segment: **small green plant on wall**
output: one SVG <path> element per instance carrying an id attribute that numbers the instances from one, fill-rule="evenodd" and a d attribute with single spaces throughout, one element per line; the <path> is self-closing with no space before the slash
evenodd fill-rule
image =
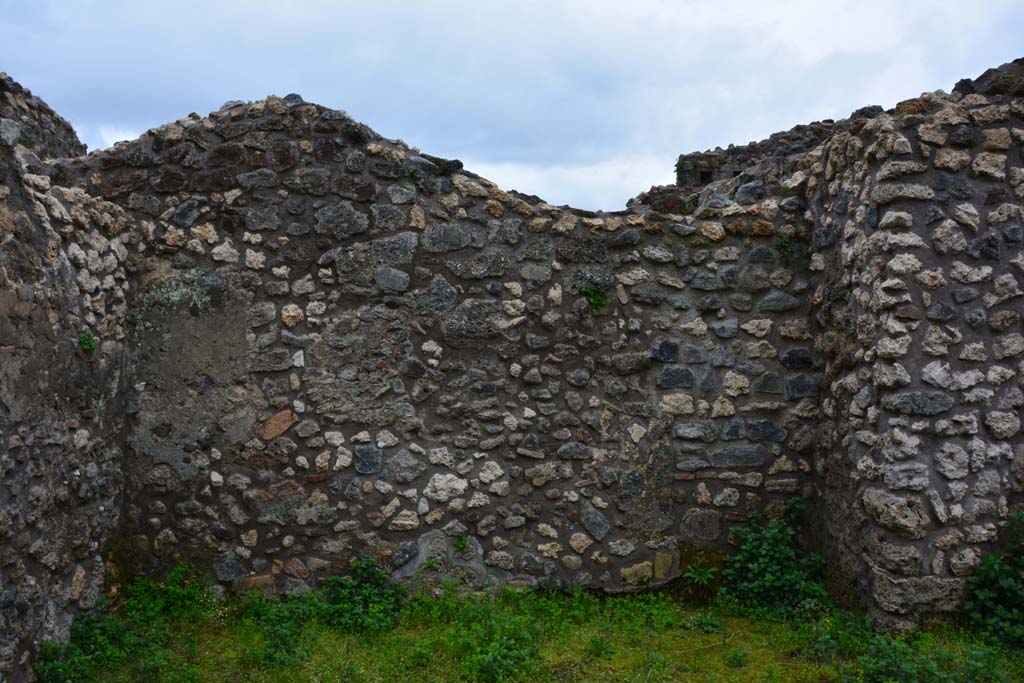
<path id="1" fill-rule="evenodd" d="M 460 553 L 465 553 L 469 548 L 469 543 L 467 537 L 464 535 L 460 535 L 454 539 L 453 544 L 456 551 Z"/>
<path id="2" fill-rule="evenodd" d="M 800 241 L 800 238 L 790 235 L 782 235 L 776 240 L 775 248 L 782 262 L 787 265 L 794 264 L 799 260 L 801 261 L 809 259 L 810 255 L 810 250 L 807 244 Z"/>
<path id="3" fill-rule="evenodd" d="M 92 353 L 97 348 L 97 341 L 91 330 L 85 329 L 80 334 L 78 340 L 79 345 L 82 351 L 86 353 Z"/>
<path id="4" fill-rule="evenodd" d="M 780 256 L 784 261 L 788 261 L 795 255 L 797 247 L 792 235 L 781 235 L 776 242 L 776 249 Z"/>
<path id="5" fill-rule="evenodd" d="M 593 312 L 598 312 L 602 310 L 607 306 L 608 302 L 606 295 L 606 289 L 602 287 L 580 287 L 578 291 L 585 298 Z"/>

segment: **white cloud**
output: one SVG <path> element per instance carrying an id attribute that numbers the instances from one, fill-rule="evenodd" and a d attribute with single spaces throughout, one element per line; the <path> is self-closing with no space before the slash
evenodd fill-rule
<path id="1" fill-rule="evenodd" d="M 466 169 L 498 184 L 501 188 L 536 195 L 553 205 L 570 204 L 582 209 L 612 211 L 625 209 L 627 200 L 654 185 L 670 184 L 674 182 L 674 155 L 614 158 L 594 163 L 569 165 L 542 165 L 523 163 L 496 163 L 465 161 Z"/>
<path id="2" fill-rule="evenodd" d="M 1020 0 L 978 0 L 968 7 L 960 0 L 530 0 L 507 3 L 454 0 L 414 3 L 394 0 L 360 3 L 308 0 L 300 3 L 180 0 L 116 0 L 68 2 L 43 0 L 21 4 L 0 23 L 0 63 L 74 124 L 89 145 L 102 147 L 193 111 L 205 115 L 228 99 L 253 99 L 296 92 L 317 104 L 344 109 L 385 136 L 401 138 L 431 154 L 474 160 L 469 169 L 550 200 L 594 208 L 616 208 L 652 183 L 669 182 L 677 154 L 750 141 L 820 118 L 839 118 L 866 104 L 891 105 L 934 88 L 950 89 L 955 81 L 1019 56 L 1024 7 Z M 202 22 L 167 21 L 167 16 L 202 15 Z M 89 49 L 81 50 L 82 35 L 89 36 Z"/>
<path id="3" fill-rule="evenodd" d="M 107 148 L 112 146 L 118 142 L 134 140 L 140 136 L 142 131 L 127 128 L 111 126 L 100 126 L 98 130 L 98 138 L 100 142 L 100 148 Z"/>

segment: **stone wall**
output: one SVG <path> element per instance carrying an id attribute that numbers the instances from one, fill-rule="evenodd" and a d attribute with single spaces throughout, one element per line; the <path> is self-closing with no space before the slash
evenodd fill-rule
<path id="1" fill-rule="evenodd" d="M 506 582 L 567 587 L 573 583 L 612 590 L 659 583 L 679 575 L 679 542 L 722 548 L 729 526 L 795 495 L 809 496 L 819 362 L 811 350 L 803 263 L 785 263 L 773 245 L 778 233 L 805 235 L 798 200 L 763 198 L 740 205 L 720 197 L 692 216 L 636 212 L 602 215 L 557 208 L 502 190 L 450 163 L 383 139 L 337 112 L 290 98 L 227 107 L 206 119 L 179 121 L 107 153 L 60 166 L 68 181 L 125 206 L 142 234 L 127 262 L 137 281 L 129 310 L 133 413 L 127 433 L 126 556 L 153 569 L 185 555 L 214 565 L 219 581 L 297 592 L 340 570 L 354 553 L 376 554 L 403 576 L 461 577 L 477 588 Z M 102 275 L 89 272 L 82 278 L 93 287 Z"/>
<path id="2" fill-rule="evenodd" d="M 848 128 L 850 120 L 835 121 L 825 120 L 820 122 L 798 125 L 790 130 L 774 134 L 765 140 L 753 142 L 740 146 L 730 145 L 724 150 L 720 147 L 713 150 L 680 155 L 676 163 L 676 187 L 686 191 L 698 190 L 716 181 L 727 180 L 746 174 L 749 181 L 760 174 L 760 167 L 776 165 L 781 173 L 791 173 L 802 156 L 835 134 Z M 882 113 L 881 107 L 875 106 L 861 109 L 851 115 L 851 119 L 870 117 Z"/>
<path id="3" fill-rule="evenodd" d="M 101 548 L 120 573 L 158 572 L 182 558 L 195 562 L 226 586 L 290 593 L 306 591 L 359 555 L 377 556 L 398 578 L 429 583 L 452 577 L 476 588 L 507 584 L 620 591 L 664 584 L 680 574 L 696 549 L 727 550 L 729 530 L 759 511 L 773 516 L 793 496 L 805 498 L 816 519 L 810 541 L 827 552 L 834 591 L 894 627 L 959 606 L 967 576 L 1020 496 L 1022 449 L 1021 202 L 1024 197 L 1024 64 L 1017 62 L 956 88 L 783 135 L 729 157 L 746 168 L 641 194 L 623 212 L 597 213 L 559 207 L 496 186 L 449 161 L 381 137 L 342 112 L 303 102 L 298 96 L 227 105 L 205 118 L 192 115 L 94 155 L 43 162 L 12 141 L 1 206 L 6 301 L 20 307 L 0 331 L 5 395 L 19 398 L 1 414 L 5 521 L 0 612 L 18 644 L 0 659 L 0 670 L 14 671 L 34 638 L 60 636 L 76 606 L 88 607 L 102 580 Z M 43 157 L 81 153 L 53 124 L 29 139 Z M 50 370 L 42 398 L 24 389 L 30 362 Z M 89 520 L 88 533 L 69 538 L 55 531 L 71 514 Z M 100 338 L 93 355 L 75 350 L 82 326 Z M 32 598 L 47 607 L 49 619 L 25 616 Z"/>
<path id="4" fill-rule="evenodd" d="M 877 616 L 897 626 L 907 626 L 917 614 L 956 609 L 962 601 L 965 579 L 997 534 L 999 522 L 1019 503 L 1024 474 L 1020 419 L 1024 373 L 1019 279 L 1024 269 L 1020 202 L 1024 197 L 1024 100 L 991 92 L 927 94 L 853 126 L 808 155 L 802 162 L 812 174 L 807 188 L 815 226 L 814 244 L 827 277 L 813 297 L 821 330 L 818 346 L 827 356 L 825 376 L 829 389 L 821 405 L 829 424 L 822 436 L 822 466 L 829 533 L 848 575 Z M 1024 62 L 1003 69 L 1017 77 L 1018 95 L 1024 80 Z"/>
<path id="5" fill-rule="evenodd" d="M 38 639 L 65 638 L 74 610 L 93 606 L 102 591 L 104 573 L 102 553 L 109 531 L 119 525 L 123 422 L 118 398 L 124 375 L 122 343 L 103 332 L 97 350 L 88 357 L 78 350 L 78 336 L 83 327 L 105 329 L 88 310 L 103 306 L 97 294 L 82 296 L 74 255 L 79 243 L 96 253 L 107 240 L 105 230 L 121 210 L 98 202 L 79 190 L 53 187 L 43 157 L 85 153 L 69 125 L 32 95 L 0 73 L 0 385 L 0 680 L 11 674 L 19 681 Z M 115 257 L 104 290 L 110 297 L 106 306 L 124 311 L 123 289 L 118 285 L 126 276 Z"/>

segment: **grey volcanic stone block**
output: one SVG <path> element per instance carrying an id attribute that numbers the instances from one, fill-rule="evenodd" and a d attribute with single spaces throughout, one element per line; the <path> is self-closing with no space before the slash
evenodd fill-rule
<path id="1" fill-rule="evenodd" d="M 768 459 L 768 452 L 762 445 L 738 445 L 712 451 L 707 454 L 707 458 L 712 466 L 723 468 L 746 467 L 759 467 Z"/>
<path id="2" fill-rule="evenodd" d="M 376 446 L 364 444 L 356 446 L 352 449 L 355 461 L 355 470 L 360 474 L 372 474 L 380 471 L 382 463 L 382 450 Z"/>
<path id="3" fill-rule="evenodd" d="M 948 411 L 955 405 L 956 401 L 951 395 L 938 391 L 906 391 L 883 396 L 882 405 L 887 409 L 902 414 L 927 416 L 936 415 Z"/>
<path id="4" fill-rule="evenodd" d="M 605 516 L 588 501 L 583 501 L 580 506 L 580 520 L 583 526 L 595 540 L 600 541 L 604 540 L 611 528 L 611 524 Z"/>
<path id="5" fill-rule="evenodd" d="M 679 526 L 679 531 L 683 538 L 693 543 L 706 544 L 717 541 L 721 534 L 721 522 L 722 516 L 720 512 L 711 509 L 691 508 L 685 512 Z"/>

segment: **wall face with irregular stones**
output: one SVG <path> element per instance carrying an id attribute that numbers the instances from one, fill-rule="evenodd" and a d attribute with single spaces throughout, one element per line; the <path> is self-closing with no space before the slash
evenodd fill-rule
<path id="1" fill-rule="evenodd" d="M 854 571 L 866 601 L 884 621 L 905 626 L 918 613 L 954 610 L 962 603 L 965 580 L 996 535 L 1011 506 L 1020 506 L 1024 469 L 1024 447 L 1020 434 L 1024 348 L 1020 279 L 1024 271 L 1020 204 L 1024 196 L 1024 61 L 1002 68 L 1001 86 L 992 86 L 992 74 L 959 85 L 952 97 L 934 93 L 900 103 L 893 112 L 860 121 L 807 155 L 802 162 L 812 174 L 807 189 L 816 246 L 827 278 L 812 300 L 822 332 L 818 345 L 826 356 L 821 463 L 830 539 L 845 566 Z"/>
<path id="2" fill-rule="evenodd" d="M 0 678 L 23 675 L 37 638 L 56 639 L 66 635 L 74 610 L 92 608 L 103 589 L 103 552 L 108 533 L 119 525 L 123 424 L 118 399 L 124 376 L 122 342 L 104 334 L 91 357 L 78 352 L 78 333 L 97 322 L 88 313 L 68 250 L 79 243 L 91 250 L 108 241 L 103 235 L 111 210 L 79 190 L 53 187 L 39 157 L 85 153 L 69 125 L 26 91 L 0 73 L 0 407 Z M 106 307 L 125 313 L 122 283 L 126 273 L 117 262 L 109 270 Z M 94 293 L 91 305 L 100 305 Z"/>
<path id="3" fill-rule="evenodd" d="M 0 541 L 0 624 L 20 637 L 0 658 L 0 670 L 15 671 L 34 638 L 60 636 L 76 606 L 88 607 L 102 580 L 101 546 L 122 571 L 155 572 L 183 558 L 195 561 L 224 585 L 288 593 L 306 591 L 359 555 L 377 556 L 397 578 L 431 582 L 450 576 L 476 588 L 507 584 L 627 591 L 677 578 L 695 547 L 727 550 L 728 532 L 756 511 L 776 515 L 787 498 L 804 497 L 818 521 L 812 541 L 827 552 L 834 584 L 891 626 L 959 607 L 965 579 L 1019 497 L 1024 470 L 1020 431 L 1024 349 L 1021 320 L 1021 202 L 1024 197 L 1024 65 L 1015 62 L 946 94 L 928 94 L 886 112 L 870 107 L 843 121 L 812 124 L 728 157 L 749 167 L 644 193 L 618 214 L 580 211 L 498 188 L 452 162 L 382 138 L 342 113 L 289 97 L 228 104 L 207 118 L 189 117 L 93 155 L 42 162 L 12 132 L 0 149 L 10 156 L 0 208 L 5 306 L 16 310 L 0 328 L 5 412 L 0 412 L 4 453 Z M 49 369 L 44 396 L 29 395 L 30 362 Z M 74 351 L 83 325 L 100 339 L 94 355 Z M 71 515 L 88 531 L 70 539 L 51 530 Z M 75 147 L 42 146 L 29 136 L 41 156 L 77 154 Z M 44 600 L 51 618 L 26 617 L 32 599 Z"/>
<path id="4" fill-rule="evenodd" d="M 808 327 L 806 274 L 781 263 L 771 239 L 789 221 L 799 223 L 799 200 L 718 201 L 701 212 L 706 219 L 639 212 L 596 216 L 508 194 L 448 163 L 380 139 L 339 113 L 293 99 L 227 107 L 209 119 L 174 123 L 112 153 L 70 164 L 61 173 L 128 208 L 143 234 L 128 262 L 138 279 L 126 336 L 133 351 L 125 543 L 136 562 L 150 555 L 155 566 L 183 555 L 210 558 L 221 581 L 294 593 L 340 570 L 353 553 L 371 553 L 386 560 L 399 576 L 456 576 L 479 588 L 500 583 L 621 589 L 662 582 L 679 574 L 679 541 L 721 547 L 729 525 L 794 495 L 809 496 L 818 378 Z M 84 287 L 95 286 L 100 274 L 88 273 Z"/>

